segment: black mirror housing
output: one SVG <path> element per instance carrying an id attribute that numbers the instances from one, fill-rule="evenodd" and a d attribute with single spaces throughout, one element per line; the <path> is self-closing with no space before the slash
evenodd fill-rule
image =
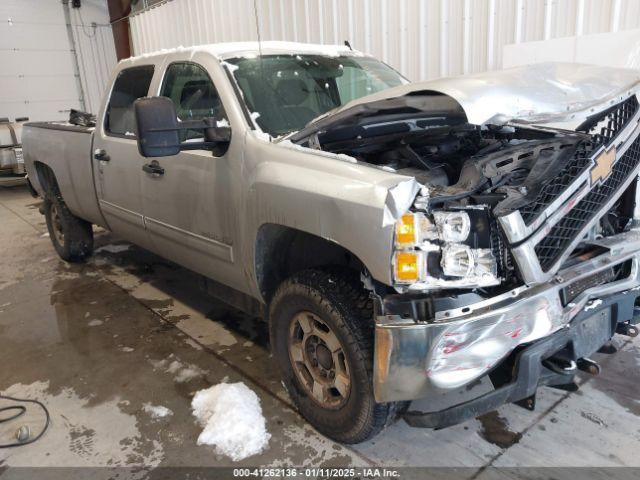
<path id="1" fill-rule="evenodd" d="M 138 152 L 145 157 L 162 157 L 176 155 L 180 152 L 179 128 L 175 106 L 172 100 L 166 97 L 146 97 L 135 100 L 134 105 L 137 133 Z"/>

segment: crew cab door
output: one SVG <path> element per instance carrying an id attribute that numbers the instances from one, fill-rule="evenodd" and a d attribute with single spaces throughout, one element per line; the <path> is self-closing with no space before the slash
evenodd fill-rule
<path id="1" fill-rule="evenodd" d="M 154 72 L 154 65 L 145 65 L 123 69 L 116 77 L 104 115 L 104 121 L 96 127 L 92 154 L 96 179 L 96 185 L 99 204 L 105 219 L 110 229 L 124 238 L 143 247 L 150 247 L 144 224 L 141 186 L 142 168 L 147 160 L 139 154 L 136 139 L 136 127 L 133 103 L 138 98 L 148 95 Z"/>
<path id="2" fill-rule="evenodd" d="M 211 278 L 223 280 L 227 285 L 232 284 L 236 273 L 233 267 L 233 232 L 236 219 L 233 215 L 231 192 L 233 181 L 232 168 L 235 160 L 225 147 L 224 151 L 198 150 L 183 150 L 177 155 L 147 160 L 148 167 L 142 177 L 144 212 L 147 230 L 155 250 L 163 256 Z M 227 116 L 217 89 L 204 67 L 192 61 L 176 61 L 167 65 L 158 94 L 171 99 L 174 103 L 179 120 L 194 120 L 213 117 L 220 122 L 227 122 Z M 189 130 L 180 132 L 182 142 L 195 142 L 203 140 L 203 131 Z"/>

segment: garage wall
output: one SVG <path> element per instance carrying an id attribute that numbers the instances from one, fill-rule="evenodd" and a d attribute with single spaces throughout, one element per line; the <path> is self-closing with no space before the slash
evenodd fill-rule
<path id="1" fill-rule="evenodd" d="M 640 29 L 617 32 L 568 37 L 509 45 L 504 48 L 504 66 L 508 67 L 549 61 L 586 63 L 614 67 L 640 69 Z"/>
<path id="2" fill-rule="evenodd" d="M 386 61 L 413 80 L 427 79 L 499 68 L 502 64 L 503 47 L 508 44 L 587 34 L 640 28 L 640 1 L 634 0 L 255 0 L 262 40 L 282 40 L 321 43 L 341 43 L 347 39 L 356 48 L 370 53 Z M 253 0 L 139 0 L 136 13 L 131 18 L 133 50 L 137 54 L 175 46 L 228 41 L 257 40 Z"/>
<path id="3" fill-rule="evenodd" d="M 66 25 L 62 0 L 0 0 L 0 117 L 14 117 L 27 116 L 32 120 L 52 120 L 68 118 L 69 108 L 81 108 L 82 96 L 75 73 L 73 52 Z M 83 0 L 81 9 L 71 9 L 71 24 L 77 52 L 78 66 L 86 109 L 97 112 L 102 93 L 108 82 L 108 77 L 116 61 L 114 46 L 106 3 L 104 0 Z M 91 22 L 96 22 L 98 26 L 92 27 Z"/>

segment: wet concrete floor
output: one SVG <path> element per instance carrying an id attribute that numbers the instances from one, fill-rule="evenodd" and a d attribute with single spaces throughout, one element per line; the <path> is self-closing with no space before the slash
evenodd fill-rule
<path id="1" fill-rule="evenodd" d="M 370 442 L 355 446 L 341 446 L 317 433 L 296 413 L 282 387 L 269 354 L 265 325 L 206 296 L 200 289 L 198 276 L 106 232 L 96 231 L 96 254 L 84 265 L 69 265 L 59 259 L 51 246 L 38 202 L 22 187 L 0 189 L 0 391 L 7 395 L 40 399 L 48 406 L 52 421 L 50 430 L 35 444 L 0 451 L 0 471 L 7 466 L 56 466 L 60 467 L 145 466 L 382 466 L 470 467 L 459 471 L 466 477 L 481 477 L 488 467 L 587 466 L 640 466 L 637 450 L 640 445 L 640 342 L 616 338 L 622 349 L 616 355 L 598 356 L 604 371 L 599 377 L 582 377 L 580 391 L 574 394 L 546 388 L 540 390 L 535 413 L 510 404 L 478 419 L 441 431 L 414 429 L 399 421 Z M 237 463 L 215 453 L 212 447 L 195 445 L 200 430 L 189 410 L 193 392 L 223 381 L 243 382 L 259 395 L 271 437 L 267 451 Z M 32 407 L 24 422 L 37 433 L 44 417 Z M 163 418 L 152 418 L 147 405 L 167 407 L 173 413 Z M 17 426 L 0 425 L 0 444 L 11 439 Z"/>

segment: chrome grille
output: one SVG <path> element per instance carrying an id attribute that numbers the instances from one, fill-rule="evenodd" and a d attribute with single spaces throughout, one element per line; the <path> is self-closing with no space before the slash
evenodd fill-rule
<path id="1" fill-rule="evenodd" d="M 543 186 L 534 200 L 519 210 L 523 220 L 527 226 L 531 225 L 543 211 L 587 168 L 591 165 L 591 153 L 598 149 L 603 144 L 607 146 L 611 141 L 629 122 L 638 110 L 639 104 L 635 94 L 628 99 L 589 119 L 579 126 L 577 130 L 592 134 L 591 142 L 583 142 L 578 146 L 574 155 L 567 163 L 558 176 L 551 179 Z"/>
<path id="2" fill-rule="evenodd" d="M 592 162 L 590 157 L 595 148 L 594 142 L 582 142 L 576 147 L 576 151 L 563 170 L 555 177 L 549 180 L 539 193 L 535 200 L 519 209 L 521 215 L 526 225 L 529 226 L 566 188 L 585 170 L 591 166 Z"/>
<path id="3" fill-rule="evenodd" d="M 637 97 L 635 95 L 622 102 L 614 106 L 595 117 L 584 122 L 584 123 L 576 129 L 592 135 L 597 146 L 604 145 L 608 146 L 617 135 L 629 122 L 638 110 L 639 105 Z"/>
<path id="4" fill-rule="evenodd" d="M 587 223 L 595 217 L 602 205 L 614 196 L 633 170 L 640 164 L 640 136 L 634 142 L 620 159 L 613 166 L 610 176 L 602 183 L 596 186 L 565 215 L 558 223 L 554 225 L 548 233 L 535 247 L 535 251 L 543 271 L 548 271 L 576 237 Z"/>

